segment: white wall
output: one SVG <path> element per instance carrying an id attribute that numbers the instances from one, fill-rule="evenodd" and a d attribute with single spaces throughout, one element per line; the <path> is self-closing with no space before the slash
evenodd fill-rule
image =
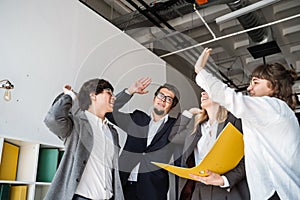
<path id="1" fill-rule="evenodd" d="M 191 87 L 190 82 L 184 76 L 174 69 L 166 66 L 165 62 L 108 22 L 76 0 L 53 0 L 49 1 L 29 0 L 25 1 L 9 0 L 0 0 L 0 80 L 8 79 L 16 86 L 12 93 L 12 100 L 8 102 L 4 101 L 2 97 L 4 90 L 0 90 L 0 136 L 30 141 L 36 141 L 41 143 L 61 145 L 61 141 L 45 127 L 43 120 L 55 96 L 61 92 L 63 84 L 70 84 L 78 91 L 83 82 L 96 77 L 108 79 L 115 87 L 115 93 L 128 86 L 140 77 L 147 76 L 152 78 L 152 83 L 149 87 L 149 93 L 145 95 L 136 95 L 123 110 L 130 111 L 138 108 L 147 112 L 151 109 L 153 95 L 158 86 L 168 81 L 178 87 L 181 94 L 180 106 L 174 109 L 171 115 L 175 116 L 179 111 L 198 105 L 197 95 Z"/>
<path id="2" fill-rule="evenodd" d="M 55 96 L 62 91 L 62 86 L 67 83 L 72 85 L 78 91 L 82 83 L 88 79 L 98 77 L 108 79 L 115 87 L 117 92 L 142 76 L 152 77 L 154 83 L 149 87 L 150 93 L 144 96 L 136 96 L 125 109 L 129 111 L 137 107 L 148 112 L 152 101 L 154 91 L 158 85 L 166 82 L 166 69 L 165 62 L 160 59 L 142 46 L 76 0 L 53 0 L 49 1 L 29 0 L 25 1 L 9 0 L 0 0 L 0 79 L 8 79 L 16 86 L 12 93 L 12 101 L 6 102 L 0 97 L 0 136 L 39 142 L 49 144 L 62 144 L 45 126 L 43 120 Z M 5 90 L 0 90 L 1 97 Z"/>

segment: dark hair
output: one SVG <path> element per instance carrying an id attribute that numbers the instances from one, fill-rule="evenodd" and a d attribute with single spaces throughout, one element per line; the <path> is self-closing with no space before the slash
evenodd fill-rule
<path id="1" fill-rule="evenodd" d="M 156 90 L 155 95 L 163 88 L 165 88 L 173 92 L 174 94 L 174 98 L 172 104 L 171 109 L 175 107 L 179 101 L 180 97 L 180 94 L 177 88 L 173 85 L 166 83 L 165 84 L 161 86 Z"/>
<path id="2" fill-rule="evenodd" d="M 91 104 L 90 94 L 93 93 L 96 95 L 100 93 L 105 89 L 109 89 L 113 92 L 114 89 L 112 85 L 107 81 L 103 79 L 99 79 L 95 78 L 97 79 L 92 79 L 84 83 L 81 88 L 78 94 L 78 96 L 79 106 L 81 110 L 87 110 L 88 108 Z"/>
<path id="3" fill-rule="evenodd" d="M 274 91 L 272 95 L 274 97 L 276 97 L 284 101 L 294 110 L 296 106 L 296 101 L 295 96 L 293 92 L 292 86 L 294 85 L 296 78 L 297 80 L 297 75 L 294 69 L 288 70 L 281 64 L 279 63 L 274 63 L 272 64 L 264 64 L 260 65 L 256 68 L 254 70 L 251 76 L 251 77 L 255 77 L 263 79 L 265 79 L 271 82 L 271 87 Z"/>

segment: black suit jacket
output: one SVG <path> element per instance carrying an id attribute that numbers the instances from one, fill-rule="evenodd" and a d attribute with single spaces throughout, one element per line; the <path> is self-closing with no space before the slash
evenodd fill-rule
<path id="1" fill-rule="evenodd" d="M 131 113 L 125 113 L 118 111 L 122 107 L 130 100 L 131 96 L 124 91 L 122 91 L 117 96 L 113 113 L 106 115 L 108 119 L 127 133 L 127 137 L 124 148 L 119 159 L 119 166 L 121 179 L 123 186 L 125 185 L 132 169 L 140 162 L 137 186 L 137 195 L 140 199 L 147 200 L 162 200 L 167 199 L 167 195 L 169 187 L 169 179 L 168 172 L 155 166 L 152 161 L 165 163 L 169 163 L 174 150 L 174 145 L 169 142 L 168 138 L 176 119 L 169 117 L 167 121 L 163 124 L 161 126 L 148 147 L 147 144 L 147 140 L 149 125 L 151 118 L 149 115 L 139 110 L 136 110 Z"/>
<path id="2" fill-rule="evenodd" d="M 250 199 L 250 196 L 248 186 L 246 179 L 244 159 L 243 158 L 236 167 L 230 171 L 224 174 L 228 180 L 231 188 L 223 188 L 216 186 L 206 185 L 200 182 L 194 182 L 194 191 L 192 199 L 198 199 L 201 195 L 201 199 L 210 200 L 219 200 L 223 199 L 236 200 L 246 200 Z M 189 122 L 192 120 L 182 115 L 178 119 L 171 133 L 169 138 L 172 142 L 177 143 L 184 143 L 182 159 L 181 166 L 187 167 L 191 168 L 191 167 L 195 166 L 194 157 L 194 150 L 196 146 L 202 135 L 200 124 L 195 133 L 191 134 L 191 130 L 187 129 Z M 241 121 L 233 116 L 230 112 L 225 122 L 219 124 L 218 126 L 217 137 L 229 121 L 237 128 L 242 132 L 242 128 Z M 182 190 L 187 181 L 186 179 L 179 179 L 179 185 L 178 198 Z"/>

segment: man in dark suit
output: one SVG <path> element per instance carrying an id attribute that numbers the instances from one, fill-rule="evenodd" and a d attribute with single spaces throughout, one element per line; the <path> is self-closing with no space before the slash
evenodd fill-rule
<path id="1" fill-rule="evenodd" d="M 142 94 L 149 93 L 145 90 L 151 82 L 151 78 L 142 78 L 117 95 L 113 112 L 106 117 L 115 124 L 127 133 L 127 137 L 124 148 L 119 159 L 119 165 L 120 173 L 125 199 L 130 200 L 166 200 L 169 187 L 169 179 L 168 172 L 153 165 L 151 161 L 169 163 L 174 150 L 174 145 L 169 143 L 168 137 L 173 126 L 176 120 L 168 115 L 169 111 L 176 106 L 180 98 L 178 90 L 173 85 L 165 84 L 159 87 L 155 93 L 153 100 L 153 108 L 150 115 L 138 110 L 131 113 L 124 113 L 119 111 L 131 98 L 135 93 Z"/>

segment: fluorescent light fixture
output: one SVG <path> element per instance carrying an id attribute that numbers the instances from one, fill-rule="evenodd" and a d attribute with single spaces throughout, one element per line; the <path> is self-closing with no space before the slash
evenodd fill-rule
<path id="1" fill-rule="evenodd" d="M 263 0 L 258 2 L 257 2 L 248 6 L 244 7 L 240 9 L 224 15 L 220 17 L 216 18 L 216 23 L 218 24 L 226 22 L 236 18 L 245 14 L 249 13 L 267 6 L 277 2 L 281 0 Z"/>

